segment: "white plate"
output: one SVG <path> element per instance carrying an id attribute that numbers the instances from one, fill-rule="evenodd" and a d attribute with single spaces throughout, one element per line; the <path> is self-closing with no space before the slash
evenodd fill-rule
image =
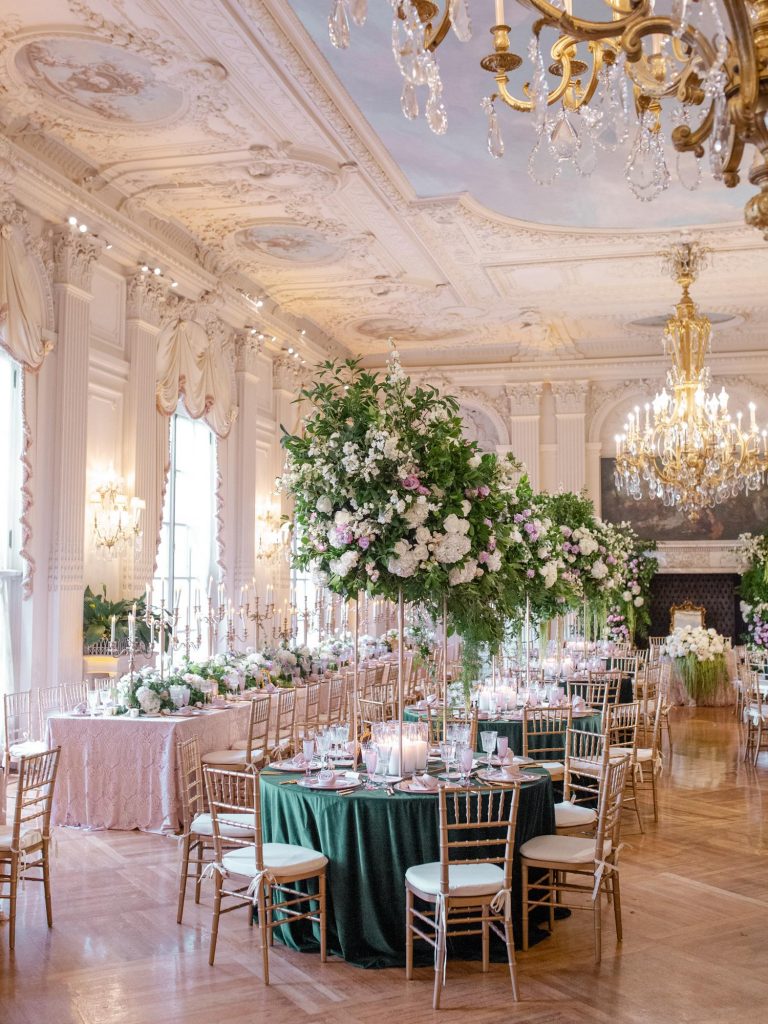
<path id="1" fill-rule="evenodd" d="M 498 784 L 509 784 L 537 781 L 541 781 L 541 776 L 537 774 L 522 772 L 507 773 L 497 770 L 488 771 L 482 770 L 477 773 L 477 777 L 481 780 Z"/>
<path id="2" fill-rule="evenodd" d="M 307 788 L 330 791 L 352 789 L 362 787 L 362 780 L 348 777 L 345 774 L 328 781 L 321 782 L 317 776 L 312 776 L 298 780 L 298 785 Z"/>
<path id="3" fill-rule="evenodd" d="M 272 762 L 267 765 L 267 769 L 270 770 L 296 773 L 305 771 L 307 766 L 304 762 L 297 763 L 292 759 L 282 761 Z M 321 765 L 315 761 L 310 766 L 310 771 L 318 771 Z"/>

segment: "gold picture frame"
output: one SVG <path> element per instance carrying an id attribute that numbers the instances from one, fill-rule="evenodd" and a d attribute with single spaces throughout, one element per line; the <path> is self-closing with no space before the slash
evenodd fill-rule
<path id="1" fill-rule="evenodd" d="M 695 605 L 689 601 L 682 604 L 670 606 L 670 634 L 677 628 L 683 628 L 687 626 L 695 627 L 704 627 L 706 611 L 705 607 L 700 605 Z"/>

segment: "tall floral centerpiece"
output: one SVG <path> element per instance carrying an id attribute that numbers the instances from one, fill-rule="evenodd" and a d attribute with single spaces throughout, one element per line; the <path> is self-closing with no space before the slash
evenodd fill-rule
<path id="1" fill-rule="evenodd" d="M 371 595 L 423 605 L 435 618 L 446 612 L 452 627 L 469 643 L 500 643 L 510 607 L 511 581 L 516 571 L 507 558 L 510 530 L 507 493 L 512 484 L 512 466 L 463 439 L 456 399 L 441 396 L 433 387 L 413 386 L 393 353 L 385 377 L 362 370 L 356 360 L 323 364 L 313 385 L 300 395 L 312 405 L 302 433 L 283 437 L 287 456 L 281 487 L 293 500 L 297 532 L 296 567 L 313 571 L 316 582 L 349 599 L 364 591 Z"/>
<path id="2" fill-rule="evenodd" d="M 637 638 L 646 635 L 650 624 L 650 585 L 659 565 L 654 553 L 656 545 L 651 541 L 642 541 L 627 522 L 614 527 L 615 544 L 613 550 L 618 562 L 620 580 L 614 593 L 607 620 L 610 639 L 620 640 L 623 633 L 626 641 L 635 642 Z"/>
<path id="3" fill-rule="evenodd" d="M 672 659 L 674 668 L 679 674 L 690 696 L 698 701 L 713 696 L 717 689 L 727 681 L 727 668 L 725 656 L 726 643 L 723 637 L 711 628 L 685 626 L 677 628 L 667 638 L 662 648 L 662 654 Z"/>

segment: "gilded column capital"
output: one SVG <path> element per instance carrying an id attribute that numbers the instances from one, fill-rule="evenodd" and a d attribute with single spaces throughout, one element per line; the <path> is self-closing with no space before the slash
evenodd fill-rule
<path id="1" fill-rule="evenodd" d="M 540 402 L 543 386 L 542 382 L 521 382 L 505 385 L 505 393 L 509 401 L 509 415 L 514 416 L 535 416 L 540 414 Z"/>
<path id="2" fill-rule="evenodd" d="M 101 250 L 101 243 L 88 234 L 79 232 L 75 227 L 64 225 L 53 230 L 53 253 L 54 283 L 72 285 L 87 293 L 91 290 L 93 269 Z"/>
<path id="3" fill-rule="evenodd" d="M 555 401 L 556 414 L 585 414 L 590 381 L 582 380 L 569 381 L 553 382 L 551 386 Z"/>
<path id="4" fill-rule="evenodd" d="M 138 271 L 126 279 L 126 317 L 130 320 L 140 320 L 154 327 L 159 327 L 165 300 L 164 288 L 162 284 L 154 275 Z"/>

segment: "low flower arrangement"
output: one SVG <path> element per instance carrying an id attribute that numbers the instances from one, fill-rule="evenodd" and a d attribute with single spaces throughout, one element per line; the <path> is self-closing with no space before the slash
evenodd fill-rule
<path id="1" fill-rule="evenodd" d="M 727 681 L 727 670 L 725 657 L 726 643 L 724 637 L 711 628 L 685 626 L 677 628 L 666 639 L 662 649 L 662 654 L 671 658 L 690 696 L 696 699 L 711 697 L 720 685 Z"/>
<path id="2" fill-rule="evenodd" d="M 768 602 L 760 601 L 753 605 L 744 601 L 740 604 L 743 619 L 747 629 L 749 646 L 755 650 L 762 652 L 768 651 Z"/>
<path id="3" fill-rule="evenodd" d="M 173 711 L 183 706 L 202 707 L 206 698 L 205 693 L 195 685 L 185 680 L 185 673 L 177 671 L 161 679 L 158 669 L 146 666 L 132 676 L 126 674 L 118 682 L 117 689 L 119 706 L 125 709 L 138 709 L 143 714 L 154 715 Z"/>

